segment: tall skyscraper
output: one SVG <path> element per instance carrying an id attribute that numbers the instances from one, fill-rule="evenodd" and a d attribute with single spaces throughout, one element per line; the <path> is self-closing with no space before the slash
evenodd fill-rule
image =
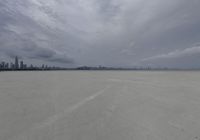
<path id="1" fill-rule="evenodd" d="M 18 58 L 16 55 L 15 60 L 15 69 L 19 69 L 19 65 Z"/>
<path id="2" fill-rule="evenodd" d="M 5 69 L 5 64 L 4 60 L 1 64 L 1 68 L 4 69 Z"/>
<path id="3" fill-rule="evenodd" d="M 12 69 L 14 69 L 14 65 L 11 61 L 10 65 L 10 69 L 14 70 Z"/>
<path id="4" fill-rule="evenodd" d="M 24 66 L 23 61 L 20 61 L 20 69 L 24 69 Z"/>

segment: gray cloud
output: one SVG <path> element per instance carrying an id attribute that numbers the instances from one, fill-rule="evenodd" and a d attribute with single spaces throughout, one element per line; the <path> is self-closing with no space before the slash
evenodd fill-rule
<path id="1" fill-rule="evenodd" d="M 8 34 L 8 42 L 11 40 L 13 41 L 9 43 L 7 43 L 2 47 L 0 49 L 1 53 L 2 53 L 10 58 L 15 58 L 13 57 L 17 56 L 24 59 L 41 60 L 47 61 L 50 62 L 66 64 L 72 64 L 73 62 L 73 60 L 63 53 L 59 52 L 58 53 L 55 49 L 47 47 L 38 46 L 35 42 L 28 39 L 22 38 L 17 35 L 13 33 L 12 34 Z"/>
<path id="2" fill-rule="evenodd" d="M 200 41 L 200 18 L 199 11 L 200 0 L 170 0 L 166 1 L 154 0 L 149 1 L 141 0 L 63 0 L 0 0 L 0 50 L 1 58 L 12 57 L 16 55 L 35 61 L 40 60 L 53 63 L 52 64 L 62 63 L 62 65 L 96 65 L 119 66 L 148 65 L 157 63 L 157 58 L 144 63 L 142 60 L 156 56 L 171 56 L 174 53 L 182 53 L 194 48 L 193 44 Z M 189 57 L 188 55 L 178 54 L 182 57 L 174 57 L 173 66 L 179 66 L 181 60 L 181 67 L 188 67 L 199 66 L 195 60 L 199 57 Z M 167 66 L 171 63 L 168 61 L 163 61 L 162 65 Z M 178 50 L 177 52 L 173 50 Z"/>
<path id="3" fill-rule="evenodd" d="M 159 55 L 144 59 L 142 60 L 146 61 L 158 59 L 166 59 L 177 58 L 181 57 L 190 56 L 196 54 L 200 54 L 200 46 L 196 46 L 196 47 L 187 48 L 183 50 L 176 50 L 172 52 L 165 54 L 163 54 Z"/>
<path id="4" fill-rule="evenodd" d="M 191 47 L 181 50 L 177 50 L 170 52 L 166 54 L 162 54 L 147 58 L 144 59 L 140 62 L 148 64 L 155 66 L 165 66 L 177 68 L 191 68 L 189 67 L 195 68 L 199 68 L 200 65 L 198 61 L 199 61 L 200 57 L 200 46 L 198 42 L 195 46 Z"/>

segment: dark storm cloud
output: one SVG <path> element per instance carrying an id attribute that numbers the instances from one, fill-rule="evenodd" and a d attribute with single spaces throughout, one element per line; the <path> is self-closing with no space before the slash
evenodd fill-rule
<path id="1" fill-rule="evenodd" d="M 37 47 L 33 45 L 31 48 L 29 45 L 29 48 L 6 49 L 1 49 L 1 51 L 5 53 L 7 57 L 13 58 L 17 56 L 20 58 L 24 59 L 28 59 L 43 60 L 51 62 L 53 62 L 65 64 L 72 64 L 73 62 L 73 60 L 67 56 L 62 54 L 59 54 L 54 50 L 47 48 Z"/>
<path id="2" fill-rule="evenodd" d="M 74 63 L 74 61 L 66 56 L 60 55 L 56 55 L 58 56 L 55 56 L 49 59 L 49 61 L 53 62 L 57 62 L 65 64 L 68 63 Z"/>
<path id="3" fill-rule="evenodd" d="M 20 8 L 24 6 L 21 2 L 15 0 L 11 2 L 3 1 L 0 4 L 1 9 L 0 10 L 0 44 L 1 42 L 0 51 L 1 55 L 7 56 L 12 58 L 16 56 L 28 59 L 43 60 L 56 63 L 69 64 L 73 63 L 72 59 L 65 55 L 65 54 L 58 51 L 54 48 L 53 48 L 51 44 L 56 35 L 59 38 L 59 37 L 61 37 L 56 34 L 62 34 L 58 31 L 54 32 L 43 27 L 38 23 L 36 22 L 31 18 L 27 16 L 23 8 Z M 15 7 L 16 5 L 16 9 L 10 9 Z"/>
<path id="4" fill-rule="evenodd" d="M 39 60 L 43 60 L 56 63 L 69 64 L 73 63 L 73 60 L 67 56 L 63 54 L 58 52 L 54 49 L 52 48 L 39 46 L 32 40 L 28 38 L 24 38 L 15 33 L 11 32 L 7 32 L 2 36 L 4 36 L 3 40 L 1 40 L 2 42 L 6 41 L 6 43 L 1 45 L 0 50 L 1 54 L 3 54 L 8 57 L 11 58 L 13 58 L 17 56 L 20 58 L 27 59 Z"/>
<path id="5" fill-rule="evenodd" d="M 29 59 L 40 60 L 56 63 L 83 65 L 98 65 L 121 66 L 148 65 L 159 63 L 157 58 L 164 60 L 162 62 L 162 66 L 170 66 L 191 67 L 198 66 L 197 62 L 198 54 L 187 53 L 187 55 L 183 55 L 189 50 L 193 50 L 199 47 L 192 44 L 200 42 L 200 12 L 199 8 L 200 0 L 167 0 L 169 1 L 153 0 L 148 1 L 142 0 L 64 0 L 2 0 L 0 3 L 0 55 L 4 57 L 8 56 L 12 57 L 16 55 Z M 178 53 L 179 57 L 174 57 L 174 53 Z"/>
<path id="6" fill-rule="evenodd" d="M 32 54 L 30 54 L 26 57 L 33 59 L 42 59 L 47 61 L 61 63 L 65 64 L 69 63 L 73 63 L 73 60 L 69 58 L 68 57 L 68 56 L 61 54 L 59 54 L 55 51 L 47 48 L 35 47 L 33 50 Z"/>

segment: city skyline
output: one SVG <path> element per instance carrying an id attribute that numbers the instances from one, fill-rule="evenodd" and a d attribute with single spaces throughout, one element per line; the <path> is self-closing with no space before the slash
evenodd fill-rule
<path id="1" fill-rule="evenodd" d="M 43 64 L 41 66 L 30 64 L 23 63 L 25 62 L 21 59 L 21 60 L 17 57 L 19 56 L 15 56 L 15 57 L 13 61 L 14 62 L 10 62 L 0 61 L 0 70 L 16 70 L 14 71 L 19 70 L 50 70 L 57 69 L 61 69 L 61 67 L 50 66 Z"/>
<path id="2" fill-rule="evenodd" d="M 13 60 L 14 61 L 8 62 L 4 61 L 0 61 L 0 71 L 27 71 L 38 70 L 36 71 L 45 70 L 135 70 L 133 71 L 142 70 L 146 70 L 150 71 L 159 70 L 200 70 L 199 68 L 186 68 L 188 69 L 179 68 L 173 67 L 175 68 L 161 67 L 149 67 L 151 66 L 144 67 L 140 66 L 130 67 L 108 67 L 100 65 L 96 66 L 86 66 L 86 65 L 74 67 L 65 67 L 51 66 L 44 64 L 37 65 L 29 64 L 25 63 L 23 59 L 19 59 L 18 55 L 17 57 L 16 55 Z"/>

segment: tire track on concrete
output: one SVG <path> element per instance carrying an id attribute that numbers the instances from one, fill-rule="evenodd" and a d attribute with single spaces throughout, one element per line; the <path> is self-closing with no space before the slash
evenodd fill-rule
<path id="1" fill-rule="evenodd" d="M 70 107 L 66 110 L 63 112 L 59 114 L 57 114 L 51 117 L 46 120 L 41 124 L 41 122 L 39 128 L 44 127 L 50 125 L 56 121 L 62 118 L 68 113 L 72 112 L 79 108 L 88 102 L 93 100 L 97 97 L 104 93 L 105 91 L 111 87 L 112 86 L 108 86 L 103 89 L 97 92 L 91 96 L 88 97 L 84 99 L 78 103 Z"/>
<path id="2" fill-rule="evenodd" d="M 32 127 L 21 134 L 20 134 L 13 139 L 18 139 L 22 138 L 22 139 L 26 137 L 29 137 L 29 133 L 31 132 L 31 136 L 33 132 L 34 134 L 34 131 L 39 131 L 37 130 L 43 129 L 52 125 L 57 121 L 65 117 L 67 114 L 72 112 L 78 109 L 87 103 L 93 100 L 98 97 L 104 93 L 105 93 L 105 91 L 111 88 L 111 85 L 109 85 L 107 86 L 101 90 L 90 96 L 86 98 L 74 105 L 68 108 L 64 111 L 58 114 L 56 114 L 48 118 L 42 122 L 36 123 L 38 124 L 33 124 L 33 126 Z"/>

